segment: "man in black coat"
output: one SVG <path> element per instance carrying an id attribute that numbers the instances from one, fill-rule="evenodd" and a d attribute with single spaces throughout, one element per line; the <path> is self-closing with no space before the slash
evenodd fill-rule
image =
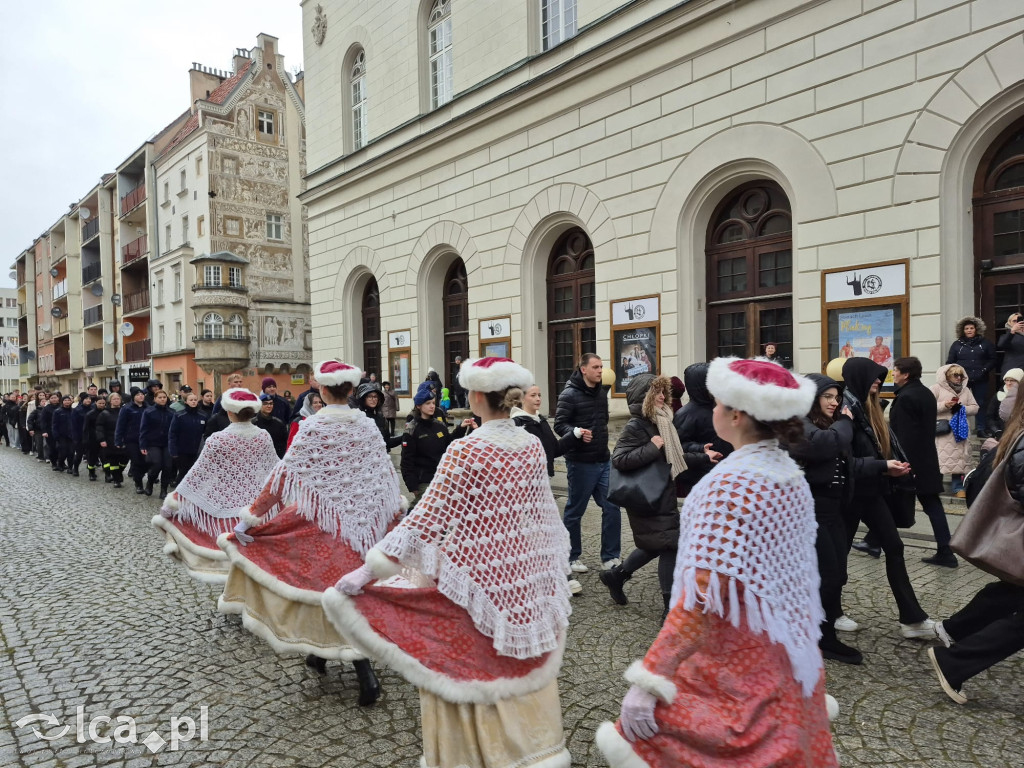
<path id="1" fill-rule="evenodd" d="M 949 545 L 951 534 L 939 493 L 944 489 L 935 440 L 935 425 L 937 418 L 937 402 L 930 389 L 921 382 L 922 366 L 917 357 L 900 357 L 893 364 L 893 380 L 897 387 L 896 396 L 890 409 L 890 425 L 911 467 L 917 497 L 932 526 L 937 545 L 937 554 L 921 560 L 926 563 L 948 567 L 957 567 L 958 562 Z"/>
<path id="2" fill-rule="evenodd" d="M 587 353 L 582 356 L 579 366 L 570 377 L 557 402 L 554 431 L 560 438 L 571 432 L 582 442 L 565 453 L 568 485 L 568 499 L 564 510 L 563 521 L 570 535 L 570 566 L 575 574 L 590 570 L 582 563 L 581 520 L 591 497 L 602 509 L 601 556 L 603 570 L 620 564 L 621 540 L 621 510 L 607 500 L 610 466 L 610 453 L 608 447 L 608 387 L 602 384 L 603 362 L 596 354 Z"/>

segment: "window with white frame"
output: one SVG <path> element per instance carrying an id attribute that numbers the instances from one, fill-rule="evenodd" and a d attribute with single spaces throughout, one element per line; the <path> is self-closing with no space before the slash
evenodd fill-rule
<path id="1" fill-rule="evenodd" d="M 216 287 L 221 286 L 221 265 L 204 265 L 204 286 L 209 286 Z"/>
<path id="2" fill-rule="evenodd" d="M 257 123 L 259 132 L 267 136 L 273 136 L 275 133 L 275 115 L 273 111 L 267 110 L 258 110 Z"/>
<path id="3" fill-rule="evenodd" d="M 161 307 L 164 303 L 164 281 L 162 278 L 157 280 L 157 298 L 156 305 Z"/>
<path id="4" fill-rule="evenodd" d="M 219 339 L 224 337 L 224 324 L 223 317 L 217 313 L 212 312 L 205 315 L 203 319 L 203 337 L 210 339 Z"/>
<path id="5" fill-rule="evenodd" d="M 183 288 L 182 283 L 182 275 L 181 270 L 174 270 L 173 276 L 174 294 L 173 292 L 174 301 L 181 301 Z"/>
<path id="6" fill-rule="evenodd" d="M 367 104 L 365 51 L 360 50 L 356 56 L 350 74 L 351 93 L 353 150 L 359 150 L 364 146 L 367 140 Z"/>
<path id="7" fill-rule="evenodd" d="M 167 224 L 165 227 L 165 242 L 164 253 L 171 251 L 171 225 Z"/>
<path id="8" fill-rule="evenodd" d="M 179 191 L 184 191 L 187 189 L 186 176 L 186 170 L 181 168 L 180 173 L 180 180 Z"/>
<path id="9" fill-rule="evenodd" d="M 229 320 L 229 337 L 235 339 L 241 339 L 245 338 L 245 324 L 244 320 L 240 314 L 233 314 Z"/>
<path id="10" fill-rule="evenodd" d="M 182 349 L 184 345 L 183 342 L 183 325 L 181 321 L 175 321 L 175 349 Z"/>
<path id="11" fill-rule="evenodd" d="M 182 235 L 182 243 L 184 244 L 189 242 L 189 217 L 185 215 L 181 217 Z"/>
<path id="12" fill-rule="evenodd" d="M 430 80 L 430 98 L 431 108 L 436 108 L 451 100 L 453 91 L 453 60 L 452 35 L 451 0 L 435 0 L 431 8 L 427 23 L 429 76 Z"/>
<path id="13" fill-rule="evenodd" d="M 163 196 L 165 202 L 169 202 L 169 182 L 165 180 L 163 187 Z"/>
<path id="14" fill-rule="evenodd" d="M 272 240 L 283 240 L 283 216 L 275 214 L 266 214 L 267 239 Z"/>
<path id="15" fill-rule="evenodd" d="M 539 0 L 541 15 L 541 38 L 542 50 L 548 50 L 554 47 L 575 35 L 577 30 L 576 0 Z"/>
<path id="16" fill-rule="evenodd" d="M 162 352 L 166 350 L 165 343 L 166 345 L 165 336 L 165 327 L 162 323 L 158 327 L 158 340 L 157 338 L 159 352 Z"/>
<path id="17" fill-rule="evenodd" d="M 235 267 L 229 267 L 228 269 L 229 287 L 234 288 L 242 288 L 242 272 L 241 268 Z"/>

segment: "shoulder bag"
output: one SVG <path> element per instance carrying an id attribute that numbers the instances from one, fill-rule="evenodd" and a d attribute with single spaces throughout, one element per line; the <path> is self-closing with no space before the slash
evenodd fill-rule
<path id="1" fill-rule="evenodd" d="M 944 436 L 952 432 L 952 428 L 949 419 L 937 419 L 935 425 L 935 436 L 938 437 Z"/>

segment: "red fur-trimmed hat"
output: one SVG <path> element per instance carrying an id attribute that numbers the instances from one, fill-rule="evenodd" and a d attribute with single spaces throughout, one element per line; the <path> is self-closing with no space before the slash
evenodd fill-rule
<path id="1" fill-rule="evenodd" d="M 475 359 L 466 359 L 461 365 L 457 378 L 464 389 L 471 391 L 484 392 L 498 392 L 514 386 L 525 390 L 534 384 L 533 375 L 522 366 L 507 358 L 487 357 Z"/>
<path id="2" fill-rule="evenodd" d="M 233 388 L 227 390 L 222 394 L 221 401 L 221 407 L 226 411 L 232 412 L 236 414 L 246 408 L 252 408 L 259 411 L 260 406 L 260 402 L 257 396 L 246 388 Z"/>
<path id="3" fill-rule="evenodd" d="M 314 370 L 314 376 L 318 383 L 325 386 L 337 386 L 348 382 L 354 387 L 358 385 L 361 378 L 361 369 L 335 360 L 327 360 L 317 364 Z"/>
<path id="4" fill-rule="evenodd" d="M 731 357 L 719 357 L 710 362 L 707 378 L 707 386 L 712 395 L 723 404 L 746 413 L 760 421 L 775 421 L 804 416 L 809 412 L 816 395 L 816 386 L 810 379 L 793 373 L 777 363 L 762 359 L 746 359 Z"/>

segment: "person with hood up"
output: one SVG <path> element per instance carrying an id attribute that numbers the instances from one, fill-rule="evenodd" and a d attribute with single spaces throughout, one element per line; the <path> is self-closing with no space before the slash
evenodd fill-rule
<path id="1" fill-rule="evenodd" d="M 109 395 L 116 393 L 122 396 L 122 403 L 125 396 L 123 390 L 122 383 L 118 380 L 115 379 L 110 381 L 107 388 L 108 390 L 108 408 L 109 406 Z"/>
<path id="2" fill-rule="evenodd" d="M 139 450 L 146 459 L 148 471 L 145 493 L 149 497 L 152 493 L 154 484 L 159 480 L 160 486 L 159 498 L 165 499 L 168 487 L 173 480 L 173 460 L 168 446 L 170 425 L 175 416 L 169 409 L 167 393 L 162 390 L 158 390 L 153 394 L 154 404 L 143 412 L 139 434 Z"/>
<path id="3" fill-rule="evenodd" d="M 131 401 L 121 407 L 115 434 L 115 446 L 125 451 L 130 461 L 130 475 L 134 481 L 136 494 L 144 494 L 143 481 L 147 471 L 145 459 L 139 446 L 139 438 L 142 416 L 145 410 L 144 391 L 136 387 L 130 389 Z"/>
<path id="4" fill-rule="evenodd" d="M 433 478 L 441 458 L 453 440 L 463 437 L 475 424 L 468 418 L 450 434 L 443 420 L 436 413 L 436 403 L 430 380 L 420 384 L 413 401 L 414 405 L 403 436 L 400 469 L 407 488 L 414 497 L 413 506 Z"/>
<path id="5" fill-rule="evenodd" d="M 818 644 L 824 658 L 855 665 L 861 664 L 864 658 L 860 651 L 840 641 L 836 633 L 837 624 L 846 618 L 842 607 L 842 589 L 848 578 L 847 566 L 849 549 L 842 508 L 852 499 L 852 456 L 853 426 L 852 415 L 848 407 L 843 406 L 842 385 L 829 377 L 819 374 L 810 374 L 805 377 L 815 384 L 816 396 L 808 414 L 803 417 L 803 440 L 786 446 L 790 454 L 802 467 L 813 497 L 817 529 L 815 543 L 820 579 L 820 594 L 824 615 Z"/>
<path id="6" fill-rule="evenodd" d="M 979 406 L 976 418 L 976 432 L 981 437 L 987 430 L 986 409 L 990 374 L 996 365 L 996 346 L 985 337 L 986 325 L 979 317 L 968 316 L 959 320 L 956 326 L 956 339 L 950 347 L 946 361 L 947 365 L 957 364 L 964 368 L 968 377 L 967 384 Z"/>
<path id="7" fill-rule="evenodd" d="M 275 402 L 272 395 L 265 392 L 259 396 L 259 409 L 252 419 L 252 424 L 270 434 L 276 452 L 279 458 L 283 458 L 287 449 L 288 435 L 288 427 L 278 418 L 273 415 L 275 408 Z"/>
<path id="8" fill-rule="evenodd" d="M 887 579 L 898 609 L 901 635 L 909 639 L 926 639 L 934 636 L 934 623 L 920 606 L 907 572 L 904 556 L 904 547 L 885 497 L 893 491 L 891 479 L 910 474 L 910 465 L 894 458 L 893 438 L 883 416 L 878 394 L 882 384 L 889 374 L 888 368 L 867 358 L 855 357 L 846 360 L 841 371 L 845 383 L 844 404 L 849 409 L 854 425 L 852 448 L 854 487 L 854 498 L 843 509 L 848 544 L 852 544 L 859 523 L 863 521 L 884 553 Z"/>
<path id="9" fill-rule="evenodd" d="M 897 387 L 895 399 L 890 407 L 890 422 L 892 430 L 904 451 L 912 471 L 916 496 L 931 523 L 937 547 L 936 555 L 921 559 L 925 563 L 947 567 L 958 567 L 958 561 L 949 546 L 951 536 L 945 512 L 939 495 L 943 490 L 943 481 L 934 436 L 934 426 L 938 418 L 936 401 L 929 389 L 921 382 L 922 366 L 917 357 L 900 357 L 893 364 L 893 380 Z"/>
<path id="10" fill-rule="evenodd" d="M 689 398 L 688 402 L 674 414 L 673 421 L 684 452 L 695 455 L 695 460 L 688 463 L 687 469 L 676 478 L 677 496 L 683 499 L 701 478 L 713 469 L 716 459 L 724 458 L 731 453 L 732 447 L 715 433 L 713 422 L 714 399 L 708 390 L 706 382 L 709 365 L 706 361 L 688 365 L 682 375 Z M 705 453 L 708 446 L 713 450 L 712 454 Z"/>
<path id="11" fill-rule="evenodd" d="M 162 385 L 160 381 L 154 378 L 147 381 L 145 388 L 145 403 L 146 407 L 152 407 L 155 402 L 155 393 L 158 391 L 162 391 Z"/>
<path id="12" fill-rule="evenodd" d="M 117 391 L 108 395 L 108 407 L 100 412 L 96 419 L 95 434 L 101 460 L 105 476 L 105 481 L 113 483 L 114 488 L 121 488 L 123 483 L 123 470 L 127 464 L 127 454 L 123 449 L 116 446 L 116 431 L 122 404 L 121 396 Z"/>
<path id="13" fill-rule="evenodd" d="M 323 407 L 323 401 L 318 390 L 312 392 L 306 397 L 298 415 L 293 418 L 290 424 L 286 447 L 290 448 L 302 421 L 316 413 Z"/>
<path id="14" fill-rule="evenodd" d="M 955 364 L 941 366 L 936 373 L 936 381 L 931 387 L 932 394 L 937 402 L 937 419 L 951 421 L 962 409 L 967 417 L 978 414 L 979 406 L 967 382 L 967 372 L 963 367 Z M 933 437 L 938 454 L 941 474 L 951 474 L 951 490 L 959 498 L 964 498 L 966 494 L 963 487 L 964 475 L 971 469 L 972 459 L 969 437 L 969 428 L 965 431 L 951 428 L 949 432 L 941 435 L 937 434 Z"/>
<path id="15" fill-rule="evenodd" d="M 642 372 L 632 378 L 626 390 L 627 401 L 631 417 L 623 428 L 611 456 L 611 466 L 618 472 L 638 471 L 651 464 L 660 463 L 669 465 L 668 481 L 661 495 L 661 506 L 655 515 L 639 514 L 626 502 L 625 507 L 636 547 L 622 564 L 601 572 L 598 579 L 607 587 L 614 602 L 620 605 L 629 604 L 623 587 L 636 571 L 654 560 L 658 559 L 658 577 L 663 599 L 664 616 L 668 613 L 679 535 L 679 514 L 676 503 L 675 477 L 685 471 L 689 462 L 699 460 L 699 456 L 684 453 L 672 422 L 672 413 L 668 402 L 671 396 L 671 383 L 667 377 Z M 708 446 L 703 453 L 711 459 L 712 449 Z"/>
<path id="16" fill-rule="evenodd" d="M 404 437 L 400 435 L 392 437 L 387 421 L 382 413 L 383 393 L 378 383 L 370 381 L 359 385 L 356 390 L 356 397 L 359 409 L 379 427 L 388 452 L 403 443 Z"/>

